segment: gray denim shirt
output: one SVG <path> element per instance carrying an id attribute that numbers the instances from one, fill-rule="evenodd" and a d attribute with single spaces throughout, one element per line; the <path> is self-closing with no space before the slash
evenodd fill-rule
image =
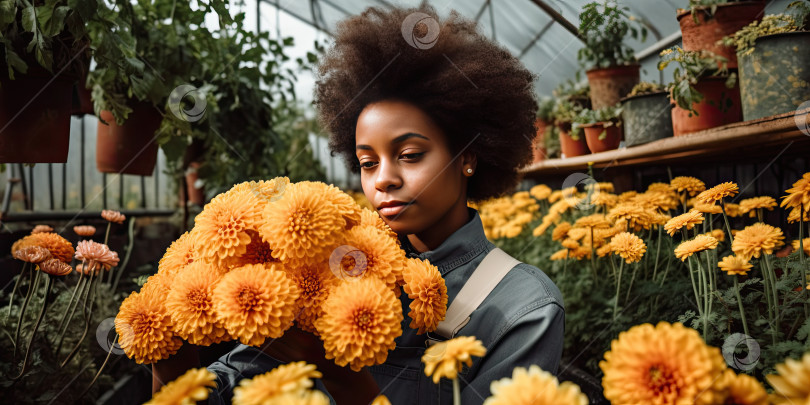
<path id="1" fill-rule="evenodd" d="M 563 347 L 564 317 L 563 299 L 558 289 L 543 271 L 534 266 L 522 263 L 512 268 L 472 315 L 469 323 L 460 330 L 457 336 L 475 336 L 488 349 L 484 358 L 474 358 L 472 366 L 463 368 L 459 375 L 462 404 L 480 404 L 491 395 L 490 386 L 492 381 L 511 376 L 514 368 L 535 365 L 556 375 Z M 382 394 L 386 395 L 394 405 L 427 404 L 452 404 L 452 384 L 444 378 L 438 386 L 424 374 L 421 358 L 426 348 L 426 334 L 420 335 L 408 326 L 411 320 L 408 316 L 410 300 L 405 293 L 400 297 L 405 316 L 402 324 L 403 334 L 396 339 L 397 347 L 390 352 L 385 364 L 368 367 Z M 408 256 L 428 260 L 438 268 L 445 280 L 448 292 L 448 304 L 452 301 L 486 254 L 496 246 L 486 239 L 480 217 L 476 210 L 469 208 L 471 220 L 455 232 L 434 250 L 421 253 L 415 250 L 405 237 L 401 238 L 402 246 Z M 242 378 L 249 378 L 270 370 L 281 363 L 255 348 L 241 345 L 208 367 L 218 378 L 218 389 L 211 397 L 211 403 L 229 403 L 233 386 Z M 316 381 L 316 387 L 323 390 L 323 385 Z"/>

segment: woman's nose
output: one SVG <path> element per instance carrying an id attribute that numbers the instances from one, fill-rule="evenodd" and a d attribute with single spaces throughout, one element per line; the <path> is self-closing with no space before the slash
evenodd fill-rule
<path id="1" fill-rule="evenodd" d="M 391 162 L 381 161 L 377 172 L 377 176 L 375 180 L 375 188 L 379 191 L 383 192 L 391 189 L 395 189 L 400 187 L 402 183 L 402 180 L 396 165 Z"/>

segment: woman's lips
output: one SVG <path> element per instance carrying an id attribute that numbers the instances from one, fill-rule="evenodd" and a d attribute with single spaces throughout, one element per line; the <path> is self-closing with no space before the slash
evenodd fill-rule
<path id="1" fill-rule="evenodd" d="M 388 216 L 392 216 L 397 215 L 403 211 L 407 207 L 413 203 L 400 203 L 402 204 L 393 205 L 385 207 L 379 208 L 379 212 L 383 215 Z"/>

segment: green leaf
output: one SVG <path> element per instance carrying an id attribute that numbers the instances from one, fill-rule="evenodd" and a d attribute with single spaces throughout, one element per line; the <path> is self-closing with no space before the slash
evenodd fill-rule
<path id="1" fill-rule="evenodd" d="M 23 29 L 27 32 L 34 32 L 36 25 L 36 21 L 35 8 L 31 5 L 27 5 L 22 11 L 22 19 L 21 21 Z"/>
<path id="2" fill-rule="evenodd" d="M 15 0 L 0 0 L 0 31 L 4 29 L 7 25 L 12 23 L 14 21 L 16 13 Z"/>
<path id="3" fill-rule="evenodd" d="M 58 34 L 63 30 L 65 23 L 65 19 L 70 9 L 68 6 L 62 6 L 54 7 L 50 5 L 36 7 L 36 16 L 43 36 L 48 37 L 52 37 Z"/>

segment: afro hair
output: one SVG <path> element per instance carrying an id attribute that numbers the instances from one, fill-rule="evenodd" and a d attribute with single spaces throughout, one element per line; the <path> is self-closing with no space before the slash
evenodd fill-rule
<path id="1" fill-rule="evenodd" d="M 355 135 L 357 119 L 367 105 L 381 100 L 394 99 L 412 103 L 430 116 L 447 136 L 453 153 L 470 152 L 477 158 L 476 174 L 468 180 L 467 199 L 478 201 L 502 195 L 514 189 L 519 180 L 519 169 L 531 161 L 537 106 L 533 87 L 534 75 L 506 50 L 478 32 L 474 21 L 466 20 L 453 11 L 443 21 L 432 7 L 423 3 L 419 8 L 383 10 L 371 7 L 360 15 L 348 18 L 338 25 L 332 48 L 326 53 L 318 67 L 315 98 L 321 124 L 330 134 L 329 146 L 333 153 L 342 155 L 353 172 L 359 172 L 359 163 L 355 154 Z"/>

